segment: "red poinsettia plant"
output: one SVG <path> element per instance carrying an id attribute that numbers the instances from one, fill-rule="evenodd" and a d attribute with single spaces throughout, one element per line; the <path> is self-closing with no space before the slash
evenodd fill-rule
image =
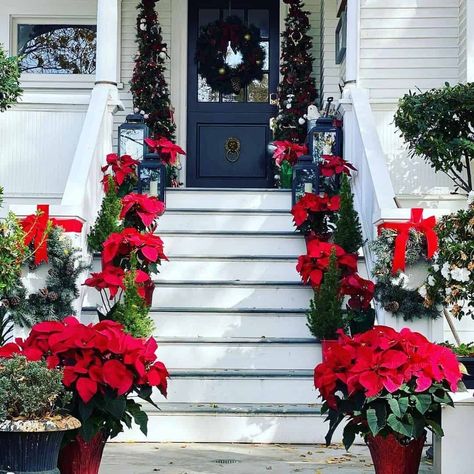
<path id="1" fill-rule="evenodd" d="M 0 358 L 7 358 L 19 353 L 34 361 L 45 360 L 50 368 L 58 367 L 64 369 L 63 382 L 66 388 L 72 392 L 73 397 L 70 409 L 72 415 L 78 418 L 82 424 L 80 434 L 86 440 L 90 440 L 100 430 L 113 437 L 123 431 L 124 426 L 131 427 L 132 419 L 138 424 L 145 436 L 147 432 L 147 415 L 135 398 L 136 397 L 155 405 L 152 396 L 154 386 L 166 397 L 168 372 L 164 364 L 156 360 L 157 342 L 152 338 L 147 340 L 135 338 L 126 333 L 120 324 L 110 321 L 104 321 L 94 325 L 83 325 L 75 317 L 70 317 L 60 322 L 45 322 L 35 325 L 27 339 L 8 344 L 0 349 Z"/>
<path id="2" fill-rule="evenodd" d="M 336 429 L 343 420 L 347 421 L 343 434 L 344 445 L 349 449 L 358 434 L 365 438 L 392 435 L 402 444 L 425 436 L 425 428 L 443 436 L 440 424 L 440 409 L 443 404 L 454 406 L 450 393 L 463 389 L 459 362 L 452 351 L 429 341 L 422 335 L 406 328 L 398 332 L 389 327 L 377 326 L 352 338 L 340 331 L 338 344 L 331 347 L 326 353 L 326 360 L 314 369 L 314 382 L 323 400 L 323 413 L 327 414 L 329 425 L 326 441 L 329 446 Z"/>
<path id="3" fill-rule="evenodd" d="M 306 145 L 302 145 L 288 141 L 274 141 L 273 143 L 276 148 L 273 154 L 273 158 L 277 167 L 280 168 L 283 162 L 286 161 L 291 165 L 295 164 L 300 156 L 307 154 L 308 150 Z"/>
<path id="4" fill-rule="evenodd" d="M 320 171 L 323 177 L 330 177 L 337 176 L 343 174 L 350 175 L 352 171 L 356 171 L 356 169 L 353 165 L 346 161 L 341 157 L 334 155 L 321 155 Z"/>
<path id="5" fill-rule="evenodd" d="M 306 193 L 293 207 L 291 212 L 293 216 L 294 223 L 298 230 L 307 235 L 312 235 L 316 236 L 321 240 L 327 240 L 333 232 L 336 224 L 337 214 L 340 208 L 340 196 L 330 196 L 325 193 L 320 194 Z"/>
<path id="6" fill-rule="evenodd" d="M 164 137 L 159 137 L 155 139 L 149 138 L 145 139 L 145 142 L 152 151 L 159 154 L 164 163 L 174 166 L 177 163 L 178 155 L 186 155 L 185 151 L 180 147 L 168 139 Z"/>
<path id="7" fill-rule="evenodd" d="M 156 197 L 144 194 L 130 193 L 122 198 L 122 208 L 120 217 L 123 221 L 124 227 L 129 228 L 133 227 L 139 230 L 146 230 L 148 229 L 152 231 L 156 228 L 156 222 L 158 218 L 164 214 L 166 208 L 165 204 Z"/>
<path id="8" fill-rule="evenodd" d="M 134 159 L 129 155 L 107 154 L 106 161 L 107 164 L 102 167 L 102 171 L 104 174 L 102 181 L 105 193 L 106 191 L 107 193 L 112 182 L 115 187 L 115 190 L 119 196 L 123 196 L 132 191 L 137 182 L 137 168 L 139 161 Z"/>
<path id="9" fill-rule="evenodd" d="M 374 297 L 375 289 L 375 284 L 373 281 L 362 278 L 359 274 L 355 273 L 345 276 L 341 281 L 341 294 L 349 297 L 347 304 L 349 308 L 356 311 L 365 310 L 369 308 Z"/>
<path id="10" fill-rule="evenodd" d="M 335 253 L 337 264 L 342 276 L 354 274 L 357 270 L 357 265 L 358 255 L 347 253 L 343 248 L 335 244 L 315 239 L 307 243 L 307 254 L 303 255 L 298 258 L 297 270 L 300 274 L 304 283 L 309 284 L 315 289 L 319 288 L 328 269 L 330 264 L 331 252 Z"/>

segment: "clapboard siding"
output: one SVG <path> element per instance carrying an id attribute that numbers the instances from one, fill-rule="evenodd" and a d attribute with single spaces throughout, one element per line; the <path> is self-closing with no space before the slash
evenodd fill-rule
<path id="1" fill-rule="evenodd" d="M 322 0 L 321 17 L 321 97 L 325 99 L 330 96 L 339 97 L 340 93 L 339 88 L 340 68 L 335 61 L 335 32 L 338 20 L 337 17 L 337 6 L 335 0 Z"/>
<path id="2" fill-rule="evenodd" d="M 314 61 L 313 62 L 313 75 L 316 80 L 316 86 L 318 90 L 320 90 L 321 62 L 321 0 L 307 0 L 305 3 L 306 10 L 310 12 L 310 18 L 311 28 L 309 32 L 310 36 L 312 37 L 313 47 L 311 51 Z"/>
<path id="3" fill-rule="evenodd" d="M 465 82 L 467 79 L 467 7 L 466 0 L 460 0 L 459 17 L 459 79 L 460 82 Z"/>
<path id="4" fill-rule="evenodd" d="M 396 100 L 410 89 L 419 88 L 423 90 L 441 86 L 446 82 L 457 83 L 459 76 L 459 0 L 390 0 L 361 0 L 360 59 L 360 85 L 368 88 L 372 99 Z"/>

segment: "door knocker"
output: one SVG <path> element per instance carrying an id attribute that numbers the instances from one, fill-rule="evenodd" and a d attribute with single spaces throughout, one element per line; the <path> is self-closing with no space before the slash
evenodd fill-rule
<path id="1" fill-rule="evenodd" d="M 238 161 L 240 157 L 241 144 L 239 139 L 238 139 L 234 137 L 230 137 L 226 140 L 225 145 L 225 153 L 226 158 L 230 163 L 234 163 Z"/>

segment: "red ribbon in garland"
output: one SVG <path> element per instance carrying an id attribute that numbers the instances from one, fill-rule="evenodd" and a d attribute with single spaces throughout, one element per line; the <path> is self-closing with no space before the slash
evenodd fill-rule
<path id="1" fill-rule="evenodd" d="M 435 231 L 436 217 L 432 216 L 423 220 L 423 209 L 419 208 L 415 208 L 411 210 L 411 217 L 410 221 L 401 223 L 387 222 L 378 226 L 379 234 L 382 229 L 389 229 L 396 230 L 398 234 L 395 241 L 394 256 L 392 268 L 392 273 L 396 274 L 399 270 L 404 271 L 406 267 L 406 249 L 409 237 L 410 230 L 413 229 L 424 234 L 427 242 L 427 257 L 431 259 L 438 248 L 438 237 Z"/>
<path id="2" fill-rule="evenodd" d="M 59 226 L 63 228 L 65 232 L 73 232 L 78 233 L 82 231 L 83 226 L 83 222 L 77 219 L 63 219 L 49 218 L 49 205 L 37 205 L 38 212 L 26 217 L 21 221 L 21 225 L 25 233 L 24 242 L 26 246 L 33 244 L 35 265 L 39 265 L 43 262 L 48 262 L 47 245 L 47 237 L 48 221 L 54 226 Z"/>

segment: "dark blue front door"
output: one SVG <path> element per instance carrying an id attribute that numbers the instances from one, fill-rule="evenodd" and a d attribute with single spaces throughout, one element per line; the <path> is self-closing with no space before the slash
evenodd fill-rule
<path id="1" fill-rule="evenodd" d="M 272 169 L 266 150 L 271 137 L 269 123 L 271 117 L 275 115 L 276 107 L 270 105 L 270 95 L 277 91 L 279 76 L 279 0 L 198 0 L 189 0 L 188 96 L 187 163 L 187 187 L 215 187 L 264 188 L 272 185 Z M 252 83 L 237 94 L 224 95 L 212 90 L 198 74 L 197 65 L 194 60 L 200 27 L 219 19 L 226 19 L 229 15 L 229 7 L 231 15 L 239 16 L 245 22 L 259 27 L 263 41 L 262 46 L 268 51 L 264 67 L 265 72 L 263 81 Z"/>

